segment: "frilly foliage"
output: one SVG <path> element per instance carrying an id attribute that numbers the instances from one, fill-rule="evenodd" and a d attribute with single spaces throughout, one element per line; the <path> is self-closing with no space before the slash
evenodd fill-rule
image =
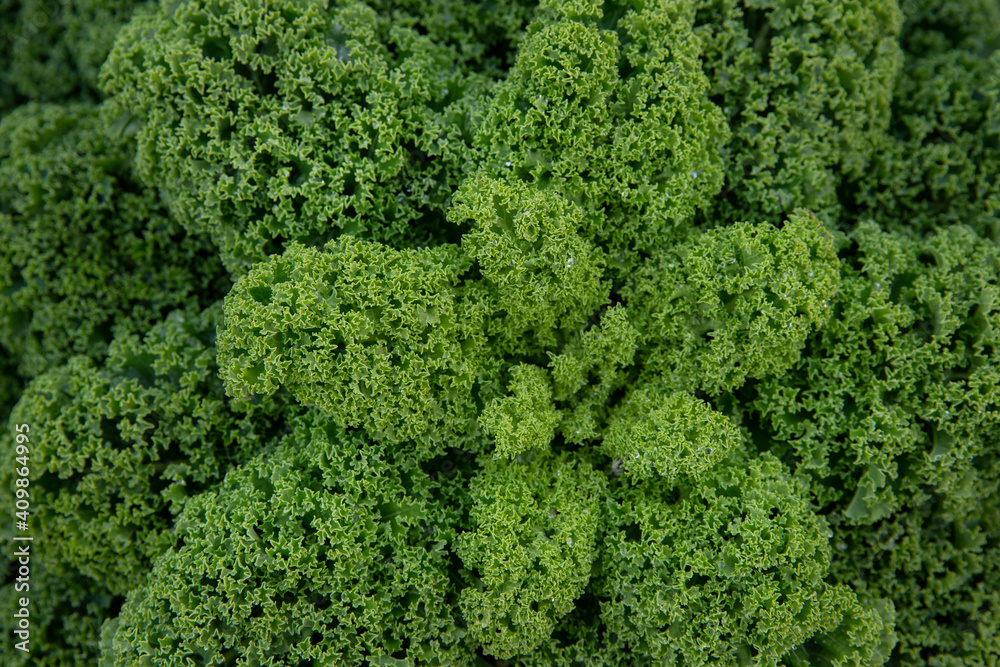
<path id="1" fill-rule="evenodd" d="M 902 230 L 917 229 L 926 232 L 957 224 L 972 226 L 980 235 L 1000 240 L 1000 79 L 996 74 L 1000 61 L 1000 8 L 991 2 L 947 3 L 906 3 L 910 13 L 902 38 L 915 55 L 905 61 L 905 76 L 899 77 L 893 107 L 892 141 L 884 148 L 855 197 L 860 210 L 868 211 L 884 227 Z"/>
<path id="2" fill-rule="evenodd" d="M 833 576 L 851 586 L 862 597 L 884 596 L 894 601 L 898 641 L 895 651 L 900 664 L 939 664 L 944 665 L 989 664 L 996 652 L 994 629 L 1000 604 L 1000 550 L 995 536 L 1000 528 L 1000 493 L 997 482 L 998 458 L 995 453 L 981 458 L 974 470 L 964 476 L 962 485 L 945 499 L 937 498 L 906 503 L 891 517 L 871 525 L 845 525 L 840 515 L 830 516 L 837 524 Z"/>
<path id="3" fill-rule="evenodd" d="M 974 467 L 974 458 L 993 450 L 1000 417 L 999 375 L 995 362 L 1000 322 L 997 281 L 1000 253 L 994 243 L 959 225 L 921 239 L 883 231 L 867 223 L 852 233 L 851 255 L 842 272 L 842 283 L 827 327 L 810 339 L 802 357 L 785 374 L 762 381 L 755 389 L 753 412 L 761 417 L 760 427 L 781 443 L 768 449 L 795 461 L 800 472 L 814 479 L 816 496 L 824 503 L 841 501 L 846 519 L 869 524 L 890 517 L 905 501 L 922 502 L 932 494 L 954 494 Z"/>
<path id="4" fill-rule="evenodd" d="M 0 294 L 0 343 L 13 354 L 21 374 L 30 378 L 76 354 L 97 358 L 105 352 L 114 333 L 141 333 L 174 309 L 193 302 L 205 306 L 224 295 L 230 284 L 209 243 L 188 234 L 169 216 L 155 189 L 138 186 L 132 173 L 132 145 L 100 121 L 98 108 L 89 103 L 54 104 L 28 103 L 0 119 Z"/>
<path id="5" fill-rule="evenodd" d="M 473 585 L 463 590 L 460 604 L 472 637 L 490 654 L 502 659 L 529 652 L 550 636 L 557 622 L 571 610 L 590 578 L 602 520 L 600 500 L 607 485 L 605 477 L 585 462 L 575 462 L 567 457 L 539 453 L 520 457 L 514 462 L 491 460 L 472 484 L 471 531 L 460 536 L 455 551 L 474 575 Z"/>
<path id="6" fill-rule="evenodd" d="M 504 349 L 514 353 L 536 344 L 544 348 L 555 345 L 558 333 L 576 330 L 606 301 L 610 287 L 603 278 L 606 263 L 602 251 L 578 233 L 584 222 L 584 213 L 579 207 L 553 191 L 543 190 L 519 181 L 476 178 L 465 181 L 457 194 L 449 215 L 455 222 L 467 224 L 470 230 L 463 237 L 462 247 L 474 258 L 495 307 L 504 310 L 504 315 L 489 332 Z"/>
<path id="7" fill-rule="evenodd" d="M 198 2 L 171 2 L 127 25 L 101 72 L 102 89 L 114 99 L 114 115 L 144 120 L 137 130 L 136 168 L 141 178 L 162 188 L 173 213 L 194 232 L 207 234 L 217 244 L 227 268 L 239 274 L 267 255 L 279 253 L 288 240 L 319 245 L 341 233 L 359 234 L 402 247 L 441 240 L 445 202 L 472 161 L 478 102 L 490 77 L 463 69 L 456 53 L 407 26 L 390 22 L 360 1 L 335 4 L 298 0 L 270 0 L 256 5 L 206 0 Z"/>
<path id="8" fill-rule="evenodd" d="M 149 581 L 135 590 L 121 613 L 118 631 L 105 649 L 115 665 L 170 662 L 182 654 L 193 664 L 209 665 L 238 656 L 262 665 L 298 664 L 309 659 L 344 665 L 369 661 L 375 664 L 472 665 L 470 646 L 449 598 L 447 532 L 437 525 L 443 515 L 432 497 L 428 476 L 415 464 L 391 460 L 384 447 L 357 440 L 328 419 L 303 419 L 273 452 L 259 456 L 228 476 L 220 488 L 192 499 L 179 519 L 172 548 L 157 561 Z"/>
<path id="9" fill-rule="evenodd" d="M 695 214 L 718 189 L 723 178 L 719 149 L 729 136 L 721 111 L 708 101 L 708 83 L 699 64 L 699 45 L 689 22 L 672 2 L 610 3 L 544 2 L 542 14 L 530 25 L 508 78 L 499 84 L 475 143 L 484 149 L 483 168 L 490 174 L 525 181 L 537 188 L 557 190 L 586 211 L 581 225 L 587 237 L 605 246 L 615 272 L 623 272 L 633 264 L 634 253 L 654 247 Z"/>
<path id="10" fill-rule="evenodd" d="M 619 486 L 606 501 L 607 525 L 602 552 L 603 603 L 601 616 L 610 631 L 662 665 L 760 664 L 810 665 L 821 659 L 827 664 L 856 665 L 880 664 L 887 656 L 880 653 L 884 629 L 881 616 L 860 604 L 851 589 L 824 582 L 831 557 L 825 521 L 814 514 L 801 485 L 792 481 L 778 460 L 766 453 L 757 460 L 741 461 L 739 456 L 730 457 L 699 478 L 689 477 L 675 484 L 669 477 L 654 477 L 636 486 Z"/>
<path id="11" fill-rule="evenodd" d="M 0 536 L 34 535 L 28 591 L 12 548 L 0 553 L 0 654 L 5 665 L 135 667 L 362 665 L 369 667 L 952 667 L 996 664 L 1000 656 L 1000 77 L 1000 8 L 994 0 L 146 0 L 0 0 L 0 417 Z M 19 596 L 30 596 L 30 654 L 15 647 Z M 30 511 L 18 512 L 19 466 L 28 466 Z M 28 453 L 18 452 L 14 426 L 31 425 Z"/>
<path id="12" fill-rule="evenodd" d="M 645 366 L 663 375 L 672 387 L 688 390 L 699 388 L 713 394 L 740 388 L 748 378 L 756 379 L 785 372 L 799 357 L 807 336 L 830 316 L 830 300 L 839 285 L 838 262 L 832 237 L 816 217 L 805 211 L 795 211 L 780 230 L 767 223 L 756 225 L 742 223 L 706 232 L 687 243 L 666 249 L 649 260 L 635 279 L 623 289 L 635 313 L 646 352 Z"/>
<path id="13" fill-rule="evenodd" d="M 225 324 L 220 329 L 219 362 L 228 393 L 235 396 L 268 395 L 283 385 L 303 404 L 312 405 L 352 427 L 362 427 L 377 441 L 395 445 L 413 441 L 426 454 L 474 435 L 478 402 L 491 391 L 491 382 L 481 380 L 488 361 L 482 327 L 483 309 L 475 299 L 464 300 L 459 278 L 468 264 L 461 250 L 454 246 L 402 251 L 346 236 L 320 250 L 293 244 L 284 254 L 257 264 L 234 288 L 226 300 Z"/>
<path id="14" fill-rule="evenodd" d="M 682 392 L 666 393 L 655 387 L 642 386 L 629 393 L 621 405 L 613 414 L 601 447 L 608 456 L 619 461 L 620 466 L 631 479 L 638 480 L 654 477 L 662 479 L 666 485 L 685 481 L 698 485 L 711 469 L 741 445 L 739 430 L 721 414 L 713 410 L 710 405 Z"/>
<path id="15" fill-rule="evenodd" d="M 483 410 L 480 421 L 486 432 L 494 438 L 498 455 L 509 459 L 531 450 L 547 450 L 555 434 L 560 415 L 553 405 L 551 384 L 547 373 L 539 367 L 523 364 L 511 369 L 511 383 L 508 389 L 511 394 L 494 400 Z"/>
<path id="16" fill-rule="evenodd" d="M 0 42 L 0 115 L 17 104 L 29 101 L 58 101 L 69 99 L 91 102 L 100 98 L 97 82 L 98 71 L 111 49 L 119 29 L 124 26 L 138 9 L 147 9 L 154 3 L 133 0 L 4 0 L 0 4 L 2 35 Z"/>
<path id="17" fill-rule="evenodd" d="M 841 192 L 871 169 L 887 142 L 894 88 L 903 59 L 898 40 L 903 18 L 895 0 L 808 0 L 800 3 L 736 0 L 695 0 L 694 32 L 701 37 L 711 99 L 721 106 L 732 131 L 731 139 L 723 149 L 727 175 L 724 196 L 717 199 L 706 218 L 709 223 L 765 220 L 803 206 L 831 223 L 850 213 L 842 208 Z"/>
<path id="18" fill-rule="evenodd" d="M 145 580 L 153 561 L 173 543 L 172 530 L 175 518 L 190 499 L 219 483 L 227 471 L 271 445 L 292 407 L 284 400 L 238 404 L 225 396 L 215 360 L 215 329 L 223 313 L 220 303 L 203 312 L 175 311 L 143 337 L 132 335 L 115 339 L 102 363 L 78 356 L 32 380 L 12 413 L 11 423 L 30 424 L 33 537 L 40 544 L 45 544 L 42 575 L 33 585 L 50 587 L 41 603 L 53 611 L 64 605 L 67 624 L 86 623 L 88 604 L 103 610 Z M 0 471 L 0 486 L 7 507 L 14 507 L 14 467 Z M 15 442 L 11 433 L 5 433 L 0 441 L 0 452 L 13 462 Z M 40 632 L 53 632 L 61 614 L 41 616 Z M 37 653 L 54 658 L 59 648 L 35 645 Z M 11 582 L 4 582 L 4 598 L 17 598 Z M 10 539 L 13 523 L 4 523 L 3 534 Z M 69 639 L 87 642 L 87 636 L 73 637 Z"/>
<path id="19" fill-rule="evenodd" d="M 629 377 L 639 339 L 639 333 L 629 319 L 630 312 L 619 304 L 602 311 L 597 324 L 574 334 L 558 353 L 549 352 L 549 367 L 551 371 L 555 398 L 564 406 L 564 418 L 560 425 L 560 433 L 568 443 L 581 444 L 599 437 L 600 430 L 606 421 L 611 396 L 623 388 Z"/>

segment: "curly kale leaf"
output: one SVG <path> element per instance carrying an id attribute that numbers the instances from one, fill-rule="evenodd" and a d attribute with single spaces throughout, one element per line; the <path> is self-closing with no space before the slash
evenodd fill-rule
<path id="1" fill-rule="evenodd" d="M 295 406 L 280 398 L 254 402 L 234 402 L 225 397 L 215 361 L 215 330 L 222 317 L 221 304 L 203 312 L 176 311 L 142 337 L 131 335 L 114 339 L 102 364 L 80 356 L 41 375 L 29 383 L 10 417 L 11 428 L 0 435 L 0 453 L 12 462 L 17 455 L 13 424 L 26 424 L 30 428 L 25 463 L 30 470 L 30 531 L 35 543 L 46 545 L 31 556 L 31 623 L 45 642 L 32 645 L 31 659 L 59 664 L 56 656 L 72 654 L 75 649 L 96 655 L 99 622 L 114 617 L 122 596 L 144 581 L 155 559 L 172 544 L 176 516 L 191 499 L 220 483 L 226 472 L 260 452 L 280 432 Z M 0 470 L 0 496 L 4 501 L 2 533 L 7 540 L 14 535 L 15 479 L 21 479 L 12 465 Z M 18 599 L 13 579 L 4 583 L 4 601 Z M 17 621 L 8 613 L 4 627 L 4 638 L 11 637 Z"/>
<path id="2" fill-rule="evenodd" d="M 475 576 L 474 584 L 463 591 L 460 603 L 472 637 L 481 643 L 485 652 L 502 660 L 530 651 L 550 636 L 556 623 L 571 610 L 589 580 L 601 524 L 600 503 L 607 480 L 588 465 L 563 455 L 537 453 L 509 462 L 493 458 L 471 485 L 473 531 L 461 535 L 455 550 Z"/>
<path id="3" fill-rule="evenodd" d="M 741 436 L 737 427 L 707 404 L 685 393 L 677 392 L 667 394 L 655 386 L 642 386 L 633 390 L 613 413 L 602 444 L 603 451 L 613 459 L 622 461 L 620 466 L 634 481 L 656 476 L 671 484 L 686 480 L 693 484 L 700 483 L 711 469 L 741 445 Z"/>
<path id="4" fill-rule="evenodd" d="M 603 253 L 580 233 L 584 215 L 579 207 L 553 191 L 542 190 L 522 182 L 488 178 L 478 175 L 463 183 L 449 212 L 449 219 L 469 226 L 470 230 L 463 235 L 462 246 L 475 261 L 495 308 L 503 311 L 503 316 L 492 318 L 493 325 L 487 332 L 496 339 L 493 344 L 512 354 L 524 354 L 535 347 L 555 346 L 561 336 L 580 328 L 607 299 L 610 286 L 604 278 L 605 260 Z"/>
<path id="5" fill-rule="evenodd" d="M 409 664 L 472 667 L 474 652 L 455 614 L 448 553 L 438 533 L 443 509 L 431 497 L 427 476 L 411 460 L 393 460 L 385 448 L 346 434 L 343 428 L 315 413 L 302 418 L 274 452 L 261 455 L 226 477 L 221 487 L 190 500 L 178 521 L 173 547 L 158 559 L 147 581 L 131 592 L 104 651 L 120 667 L 137 663 L 215 665 L 228 660 L 258 664 L 295 666 L 311 660 L 328 664 Z"/>
<path id="6" fill-rule="evenodd" d="M 13 353 L 20 375 L 29 379 L 77 354 L 100 358 L 114 334 L 142 333 L 175 308 L 194 303 L 204 308 L 224 295 L 230 284 L 209 243 L 188 234 L 169 216 L 155 189 L 138 186 L 132 174 L 131 143 L 100 122 L 98 107 L 88 104 L 59 105 L 30 103 L 0 119 L 0 343 Z"/>
<path id="7" fill-rule="evenodd" d="M 394 25 L 359 1 L 327 5 L 303 0 L 271 0 L 261 3 L 200 0 L 162 4 L 157 12 L 137 18 L 123 30 L 102 71 L 102 83 L 118 116 L 138 122 L 136 167 L 141 178 L 162 188 L 174 214 L 192 230 L 212 237 L 229 271 L 242 275 L 253 262 L 278 253 L 291 240 L 318 247 L 339 234 L 358 234 L 404 247 L 447 239 L 443 224 L 446 202 L 475 157 L 470 145 L 487 76 L 460 70 L 455 52 L 404 26 Z"/>
<path id="8" fill-rule="evenodd" d="M 614 272 L 621 275 L 634 265 L 635 252 L 655 247 L 691 217 L 722 185 L 722 165 L 718 149 L 729 137 L 721 112 L 707 98 L 708 85 L 699 62 L 699 45 L 689 23 L 671 3 L 656 0 L 633 8 L 562 2 L 547 3 L 550 16 L 540 16 L 529 27 L 508 78 L 498 85 L 476 140 L 484 153 L 482 167 L 491 175 L 525 181 L 537 188 L 556 190 L 585 209 L 584 228 L 587 237 L 605 246 Z"/>
<path id="9" fill-rule="evenodd" d="M 714 229 L 651 259 L 624 290 L 642 337 L 642 349 L 645 369 L 662 376 L 674 388 L 690 391 L 699 388 L 714 394 L 738 389 L 746 380 L 781 374 L 799 359 L 807 336 L 830 316 L 830 302 L 839 282 L 838 263 L 832 237 L 816 217 L 804 211 L 796 211 L 780 230 L 768 224 L 751 225 L 747 223 Z"/>
<path id="10" fill-rule="evenodd" d="M 894 87 L 903 60 L 898 41 L 902 16 L 895 0 L 863 0 L 845 3 L 838 0 L 809 0 L 793 4 L 770 0 L 697 0 L 694 4 L 694 27 L 704 46 L 705 69 L 711 98 L 722 107 L 733 134 L 724 148 L 726 179 L 725 196 L 715 201 L 704 218 L 712 222 L 766 221 L 797 207 L 807 208 L 831 223 L 850 218 L 851 211 L 843 209 L 839 190 L 863 178 L 887 143 Z"/>
<path id="11" fill-rule="evenodd" d="M 754 664 L 759 665 L 803 665 L 814 664 L 861 665 L 881 664 L 887 656 L 882 641 L 885 629 L 881 615 L 863 606 L 849 588 L 825 583 L 831 556 L 826 522 L 811 509 L 804 486 L 791 479 L 780 462 L 767 454 L 743 461 L 737 453 L 694 482 L 689 479 L 674 483 L 670 477 L 646 479 L 642 484 L 617 486 L 606 503 L 608 525 L 602 548 L 601 617 L 606 626 L 633 650 L 666 665 Z"/>
<path id="12" fill-rule="evenodd" d="M 465 299 L 460 277 L 469 263 L 462 250 L 454 246 L 402 251 L 344 236 L 321 250 L 294 244 L 283 254 L 259 263 L 236 284 L 226 299 L 225 321 L 219 332 L 219 365 L 228 391 L 232 396 L 267 395 L 284 385 L 302 404 L 313 405 L 348 426 L 364 428 L 373 439 L 389 444 L 413 443 L 423 455 L 433 456 L 445 447 L 477 440 L 476 423 L 481 404 L 497 390 L 487 371 L 491 363 L 482 333 L 483 307 L 476 299 Z"/>
<path id="13" fill-rule="evenodd" d="M 910 235 L 882 232 L 870 223 L 858 227 L 844 252 L 840 293 L 833 302 L 828 325 L 809 339 L 802 356 L 783 374 L 760 382 L 751 404 L 756 423 L 775 441 L 768 449 L 796 464 L 813 481 L 813 492 L 820 505 L 836 504 L 851 520 L 868 524 L 889 517 L 907 498 L 918 501 L 932 493 L 950 494 L 959 489 L 974 457 L 993 448 L 1000 409 L 1000 379 L 996 359 L 1000 329 L 997 274 L 1000 269 L 1000 254 L 995 243 L 980 238 L 968 227 L 956 226 L 921 240 Z"/>
<path id="14" fill-rule="evenodd" d="M 496 451 L 498 455 L 509 459 L 534 449 L 546 451 L 554 436 L 560 415 L 558 410 L 553 406 L 551 384 L 545 369 L 525 364 L 511 368 L 511 383 L 508 389 L 509 395 L 493 400 L 484 410 L 479 420 L 486 432 L 494 437 L 497 445 Z"/>

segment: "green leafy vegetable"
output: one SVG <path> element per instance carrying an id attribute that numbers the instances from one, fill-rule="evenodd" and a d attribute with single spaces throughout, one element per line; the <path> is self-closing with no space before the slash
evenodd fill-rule
<path id="1" fill-rule="evenodd" d="M 114 333 L 140 333 L 176 308 L 194 301 L 204 307 L 224 295 L 230 284 L 208 243 L 185 232 L 167 213 L 155 190 L 137 185 L 132 174 L 132 145 L 100 121 L 98 109 L 86 103 L 61 105 L 29 103 L 0 119 L 0 293 L 0 343 L 12 352 L 21 374 L 30 378 L 78 353 L 97 358 L 105 352 Z"/>
<path id="2" fill-rule="evenodd" d="M 368 0 L 0 0 L 0 417 L 0 538 L 33 551 L 0 550 L 0 654 L 10 666 L 176 667 L 350 665 L 369 667 L 995 667 L 1000 658 L 1000 7 L 995 0 Z"/>
<path id="3" fill-rule="evenodd" d="M 72 639 L 97 645 L 97 626 L 87 617 L 96 604 L 104 617 L 114 598 L 118 600 L 145 580 L 154 559 L 172 545 L 174 519 L 190 499 L 218 484 L 227 471 L 269 446 L 293 410 L 286 400 L 236 404 L 224 395 L 215 359 L 215 329 L 222 311 L 221 303 L 202 312 L 175 311 L 142 338 L 133 335 L 115 339 L 101 364 L 80 356 L 33 379 L 11 415 L 11 423 L 29 424 L 30 455 L 21 462 L 31 468 L 30 523 L 38 561 L 45 564 L 37 588 L 46 588 L 41 604 L 50 611 L 34 621 L 50 634 L 63 619 L 78 629 Z M 0 494 L 6 507 L 15 508 L 15 480 L 22 477 L 13 465 L 0 470 Z M 0 436 L 0 454 L 12 462 L 19 453 L 13 431 Z M 24 534 L 10 522 L 1 527 L 5 538 Z M 17 598 L 14 582 L 4 582 L 4 598 Z"/>
<path id="4" fill-rule="evenodd" d="M 424 37 L 416 29 L 390 23 L 361 2 L 348 2 L 326 9 L 325 3 L 278 0 L 255 4 L 209 1 L 173 3 L 126 26 L 102 71 L 102 85 L 122 117 L 144 119 L 137 134 L 136 167 L 141 178 L 164 189 L 172 210 L 193 231 L 212 237 L 228 269 L 242 273 L 253 262 L 280 251 L 288 240 L 320 245 L 340 233 L 362 234 L 403 247 L 442 239 L 445 200 L 473 159 L 470 142 L 475 130 L 477 104 L 490 77 L 461 69 L 455 51 Z"/>
<path id="5" fill-rule="evenodd" d="M 309 659 L 349 665 L 364 660 L 379 664 L 471 665 L 471 650 L 449 599 L 446 542 L 449 530 L 437 524 L 441 516 L 428 487 L 428 478 L 418 467 L 389 459 L 384 449 L 346 435 L 342 428 L 324 419 L 304 419 L 274 452 L 259 456 L 228 476 L 219 490 L 207 492 L 190 501 L 178 523 L 174 546 L 158 560 L 147 583 L 138 587 L 123 610 L 109 651 L 116 664 L 171 661 L 183 654 L 196 664 L 214 664 L 238 655 L 261 664 L 296 664 Z"/>
<path id="6" fill-rule="evenodd" d="M 503 660 L 530 651 L 550 635 L 557 621 L 570 611 L 589 579 L 596 552 L 598 530 L 602 523 L 600 501 L 607 482 L 586 463 L 576 463 L 564 456 L 528 455 L 513 463 L 490 461 L 471 486 L 473 531 L 462 535 L 455 550 L 476 576 L 474 584 L 463 591 L 460 603 L 472 637 L 490 654 Z"/>

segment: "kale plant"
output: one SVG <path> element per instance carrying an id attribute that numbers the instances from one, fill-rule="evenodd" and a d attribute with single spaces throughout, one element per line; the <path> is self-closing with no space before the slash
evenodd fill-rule
<path id="1" fill-rule="evenodd" d="M 10 666 L 694 667 L 994 666 L 1000 659 L 1000 12 L 997 0 L 353 0 L 0 0 L 0 449 L 0 654 Z M 31 535 L 29 567 L 16 550 Z"/>

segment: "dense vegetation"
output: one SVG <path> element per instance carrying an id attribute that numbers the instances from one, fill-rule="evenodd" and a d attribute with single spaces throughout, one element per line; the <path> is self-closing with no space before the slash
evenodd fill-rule
<path id="1" fill-rule="evenodd" d="M 37 0 L 0 0 L 0 460 L 0 651 L 5 665 L 504 667 L 994 665 L 1000 661 L 1000 5 L 994 0 L 482 0 Z M 31 592 L 15 592 L 15 424 L 30 424 Z M 17 648 L 15 609 L 30 596 L 30 654 Z"/>

